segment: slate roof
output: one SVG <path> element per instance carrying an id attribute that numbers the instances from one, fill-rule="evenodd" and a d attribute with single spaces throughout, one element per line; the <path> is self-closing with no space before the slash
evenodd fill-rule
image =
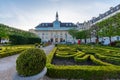
<path id="1" fill-rule="evenodd" d="M 97 17 L 94 18 L 89 21 L 93 23 L 94 23 L 100 20 L 101 19 L 106 17 L 109 16 L 109 15 L 114 13 L 120 10 L 120 4 L 114 7 L 111 7 L 110 10 L 106 11 L 105 13 L 101 14 Z"/>
<path id="2" fill-rule="evenodd" d="M 48 28 L 53 27 L 53 23 L 42 23 L 37 26 L 34 28 Z M 77 26 L 73 23 L 64 23 L 60 22 L 60 27 L 64 27 L 68 28 L 71 27 L 75 27 Z"/>

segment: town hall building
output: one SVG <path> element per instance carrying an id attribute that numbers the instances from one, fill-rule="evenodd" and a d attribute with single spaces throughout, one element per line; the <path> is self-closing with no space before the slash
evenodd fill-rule
<path id="1" fill-rule="evenodd" d="M 58 11 L 57 13 L 56 11 L 56 17 L 55 21 L 54 21 L 51 23 L 42 23 L 35 27 L 35 28 L 34 32 L 41 38 L 42 42 L 49 42 L 47 41 L 54 43 L 71 42 L 75 42 L 74 41 L 73 37 L 68 33 L 69 28 L 70 29 L 78 27 L 73 23 L 71 22 L 63 22 L 59 21 Z"/>

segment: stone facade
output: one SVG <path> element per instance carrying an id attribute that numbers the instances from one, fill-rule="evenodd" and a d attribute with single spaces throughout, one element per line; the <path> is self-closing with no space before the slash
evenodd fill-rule
<path id="1" fill-rule="evenodd" d="M 64 22 L 64 23 L 60 21 L 59 21 L 58 17 L 59 19 L 58 13 L 56 13 L 56 20 L 51 23 L 42 23 L 35 27 L 35 30 L 31 29 L 30 32 L 36 33 L 42 40 L 42 42 L 48 42 L 57 43 L 72 42 L 70 43 L 74 42 L 74 41 L 73 37 L 68 33 L 69 28 L 70 29 L 78 27 L 73 23 L 69 22 Z"/>
<path id="2" fill-rule="evenodd" d="M 73 39 L 71 35 L 70 36 L 67 30 L 46 30 L 48 31 L 40 30 L 42 31 L 37 30 L 36 32 L 38 36 L 42 39 L 42 42 L 48 42 L 48 41 L 56 43 L 54 42 L 73 42 Z"/>

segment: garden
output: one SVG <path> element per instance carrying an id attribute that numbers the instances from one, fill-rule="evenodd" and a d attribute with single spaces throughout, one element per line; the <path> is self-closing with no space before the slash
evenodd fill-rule
<path id="1" fill-rule="evenodd" d="M 118 48 L 110 47 L 106 46 L 102 46 L 78 45 L 57 45 L 53 50 L 48 56 L 47 61 L 47 70 L 48 68 L 47 76 L 54 78 L 58 78 L 75 79 L 93 80 L 98 80 L 115 79 L 119 79 L 120 77 L 120 49 Z"/>
<path id="2" fill-rule="evenodd" d="M 1 46 L 0 49 L 0 58 L 1 58 L 13 55 L 18 54 L 25 50 L 29 48 L 33 48 L 35 46 L 31 45 L 15 45 L 11 46 Z"/>

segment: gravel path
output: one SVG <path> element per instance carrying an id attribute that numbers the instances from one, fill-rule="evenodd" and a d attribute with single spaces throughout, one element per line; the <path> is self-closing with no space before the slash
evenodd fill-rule
<path id="1" fill-rule="evenodd" d="M 16 67 L 15 69 L 16 64 L 16 60 L 19 55 L 18 53 L 17 55 L 15 55 L 3 58 L 0 59 L 0 80 L 12 80 L 12 78 L 15 72 L 16 72 Z M 47 54 L 54 48 L 54 45 L 52 45 L 42 48 L 45 52 L 47 56 Z M 43 79 L 39 79 L 42 80 L 54 80 L 52 79 L 51 79 L 45 76 Z"/>

